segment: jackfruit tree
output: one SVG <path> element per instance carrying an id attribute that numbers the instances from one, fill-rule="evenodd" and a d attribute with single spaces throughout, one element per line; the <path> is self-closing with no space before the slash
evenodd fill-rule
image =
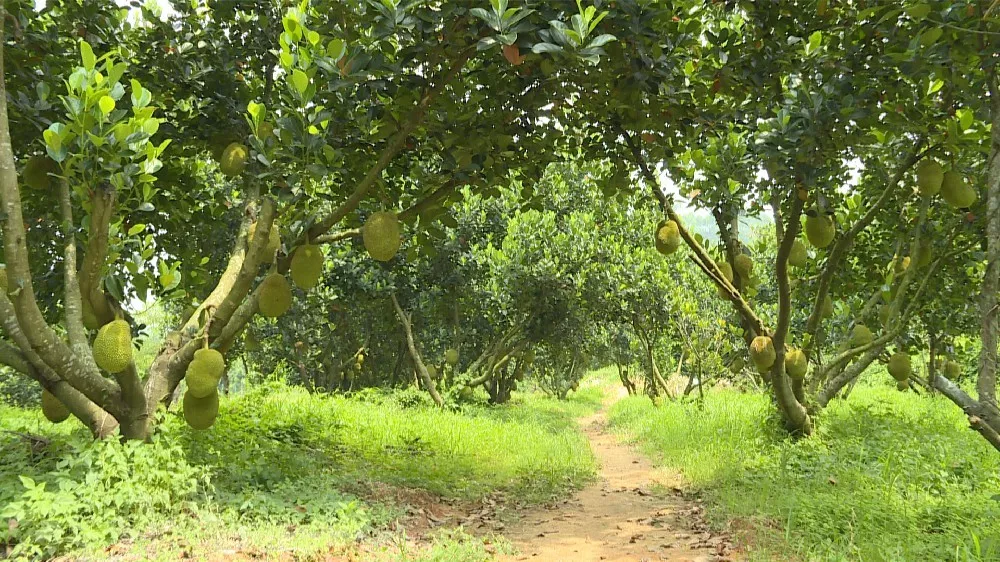
<path id="1" fill-rule="evenodd" d="M 98 436 L 119 431 L 125 438 L 146 439 L 179 387 L 187 386 L 182 413 L 192 427 L 210 427 L 219 408 L 206 377 L 195 368 L 189 385 L 181 386 L 204 341 L 223 357 L 242 342 L 247 325 L 274 322 L 307 296 L 297 292 L 323 280 L 316 249 L 375 239 L 373 256 L 392 265 L 391 247 L 414 232 L 425 232 L 465 186 L 475 190 L 520 173 L 529 190 L 559 135 L 555 122 L 540 123 L 540 115 L 550 113 L 551 92 L 528 86 L 546 70 L 570 72 L 597 64 L 614 36 L 603 33 L 597 11 L 574 2 L 551 3 L 533 10 L 482 11 L 480 2 L 451 2 L 429 7 L 408 3 L 384 9 L 319 0 L 290 8 L 279 2 L 248 5 L 179 3 L 170 19 L 161 19 L 154 5 L 137 8 L 142 25 L 125 25 L 126 11 L 97 9 L 114 44 L 73 37 L 39 47 L 55 34 L 57 1 L 41 12 L 23 11 L 4 22 L 25 21 L 25 39 L 4 45 L 3 60 L 18 62 L 6 69 L 0 113 L 0 146 L 3 257 L 8 287 L 0 301 L 0 363 L 38 382 Z M 132 353 L 139 328 L 128 313 L 132 302 L 160 298 L 192 310 L 183 317 L 146 373 L 137 371 Z M 502 55 L 502 45 L 546 45 L 515 70 Z M 582 35 L 551 35 L 551 22 L 569 22 L 573 15 L 592 23 Z M 393 228 L 363 228 L 366 218 L 389 212 L 399 221 Z M 41 67 L 30 61 L 38 52 L 52 53 Z M 418 246 L 432 247 L 434 239 L 423 235 Z"/>

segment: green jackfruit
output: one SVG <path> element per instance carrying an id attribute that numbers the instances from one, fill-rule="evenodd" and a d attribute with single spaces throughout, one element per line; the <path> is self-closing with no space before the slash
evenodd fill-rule
<path id="1" fill-rule="evenodd" d="M 129 324 L 125 320 L 117 319 L 100 328 L 93 344 L 93 356 L 98 367 L 110 373 L 115 374 L 122 372 L 128 368 L 132 361 L 133 351 Z"/>
<path id="2" fill-rule="evenodd" d="M 444 356 L 446 363 L 453 366 L 457 365 L 459 361 L 460 357 L 458 349 L 447 349 Z"/>
<path id="3" fill-rule="evenodd" d="M 795 267 L 805 267 L 808 263 L 808 253 L 806 247 L 800 240 L 796 239 L 793 243 L 788 258 L 788 265 Z"/>
<path id="4" fill-rule="evenodd" d="M 260 312 L 263 316 L 274 318 L 279 317 L 286 313 L 290 307 L 292 302 L 292 297 L 290 285 L 285 277 L 277 273 L 271 273 L 262 281 L 260 286 L 258 303 Z"/>
<path id="5" fill-rule="evenodd" d="M 365 223 L 362 229 L 362 235 L 364 246 L 371 257 L 376 260 L 385 262 L 391 260 L 398 251 L 401 245 L 401 226 L 395 214 L 390 212 L 381 211 L 372 214 Z"/>
<path id="6" fill-rule="evenodd" d="M 909 355 L 901 351 L 897 351 L 890 358 L 887 364 L 887 371 L 895 380 L 900 381 L 908 379 L 912 373 L 911 361 Z"/>
<path id="7" fill-rule="evenodd" d="M 435 365 L 425 365 L 426 369 L 431 379 L 437 379 L 438 377 L 438 371 Z"/>
<path id="8" fill-rule="evenodd" d="M 220 168 L 223 174 L 230 177 L 238 176 L 244 169 L 247 163 L 249 153 L 246 146 L 238 142 L 233 142 L 226 147 L 221 155 L 220 164 Z"/>
<path id="9" fill-rule="evenodd" d="M 745 361 L 742 357 L 738 357 L 732 361 L 729 366 L 730 373 L 736 374 L 741 373 L 745 366 Z"/>
<path id="10" fill-rule="evenodd" d="M 887 326 L 888 324 L 890 309 L 890 305 L 880 305 L 878 312 L 878 317 L 883 327 Z"/>
<path id="11" fill-rule="evenodd" d="M 905 391 L 909 389 L 910 388 L 910 384 L 908 379 L 903 379 L 905 380 L 900 380 L 896 381 L 896 384 L 897 390 L 901 391 Z"/>
<path id="12" fill-rule="evenodd" d="M 808 368 L 808 361 L 804 352 L 799 349 L 792 349 L 785 353 L 785 369 L 790 378 L 800 380 L 804 378 Z"/>
<path id="13" fill-rule="evenodd" d="M 735 269 L 743 280 L 749 280 L 751 276 L 753 265 L 752 259 L 747 254 L 739 254 L 734 259 L 734 265 Z"/>
<path id="14" fill-rule="evenodd" d="M 680 246 L 682 241 L 677 223 L 672 220 L 667 220 L 659 223 L 655 235 L 655 244 L 657 251 L 664 255 L 669 255 L 675 252 Z"/>
<path id="15" fill-rule="evenodd" d="M 869 328 L 862 324 L 856 324 L 852 331 L 851 338 L 851 343 L 852 347 L 858 347 L 869 344 L 873 339 L 873 335 Z"/>
<path id="16" fill-rule="evenodd" d="M 47 390 L 43 389 L 41 399 L 41 407 L 44 415 L 51 423 L 59 423 L 66 420 L 71 414 L 64 404 L 55 396 Z"/>
<path id="17" fill-rule="evenodd" d="M 305 290 L 311 289 L 318 283 L 322 275 L 324 262 L 323 254 L 319 246 L 308 244 L 297 247 L 294 253 L 290 265 L 290 276 L 297 286 Z"/>
<path id="18" fill-rule="evenodd" d="M 933 250 L 930 241 L 925 239 L 919 243 L 914 254 L 914 261 L 918 267 L 922 268 L 926 267 L 931 263 L 933 256 Z"/>
<path id="19" fill-rule="evenodd" d="M 39 155 L 33 155 L 26 163 L 22 173 L 23 182 L 25 186 L 40 191 L 48 190 L 51 186 L 52 182 L 52 178 L 49 174 L 56 174 L 60 171 L 59 166 L 56 162 L 47 156 Z"/>
<path id="20" fill-rule="evenodd" d="M 941 196 L 951 206 L 957 208 L 967 208 L 973 205 L 977 199 L 978 195 L 974 188 L 968 185 L 964 176 L 957 172 L 953 171 L 949 171 L 944 174 L 941 189 Z"/>
<path id="21" fill-rule="evenodd" d="M 465 386 L 460 390 L 459 395 L 460 399 L 464 401 L 468 401 L 473 398 L 474 392 L 471 387 Z"/>
<path id="22" fill-rule="evenodd" d="M 836 229 L 832 217 L 826 216 L 807 216 L 805 223 L 805 228 L 807 240 L 816 248 L 825 248 L 831 244 L 836 234 Z"/>
<path id="23" fill-rule="evenodd" d="M 828 293 L 824 298 L 821 308 L 821 318 L 828 318 L 832 316 L 834 312 L 834 308 L 833 303 L 831 298 Z"/>
<path id="24" fill-rule="evenodd" d="M 219 351 L 209 348 L 196 350 L 193 359 L 187 368 L 185 378 L 189 393 L 196 398 L 204 398 L 217 391 L 218 384 L 225 370 L 225 361 L 223 356 Z"/>
<path id="25" fill-rule="evenodd" d="M 278 225 L 274 223 L 269 231 L 268 242 L 264 250 L 265 255 L 269 260 L 272 259 L 279 248 L 281 244 L 280 235 L 278 231 Z M 252 245 L 253 238 L 256 232 L 257 223 L 253 222 L 249 228 L 248 235 L 248 240 Z"/>
<path id="26" fill-rule="evenodd" d="M 917 185 L 919 193 L 925 197 L 930 197 L 938 194 L 941 190 L 944 174 L 943 169 L 939 163 L 932 159 L 925 159 L 918 165 L 916 170 L 917 176 Z"/>
<path id="27" fill-rule="evenodd" d="M 214 392 L 205 397 L 200 398 L 193 396 L 189 390 L 183 397 L 183 411 L 185 420 L 190 427 L 196 430 L 203 430 L 211 427 L 214 423 L 218 414 L 219 404 L 219 397 L 217 392 Z"/>
<path id="28" fill-rule="evenodd" d="M 961 370 L 961 365 L 957 362 L 949 360 L 944 365 L 944 376 L 950 380 L 956 380 L 960 377 L 962 369 Z"/>
<path id="29" fill-rule="evenodd" d="M 771 338 L 767 336 L 757 336 L 752 341 L 750 347 L 750 355 L 753 362 L 760 372 L 766 372 L 773 364 L 776 358 L 776 353 Z"/>
<path id="30" fill-rule="evenodd" d="M 731 265 L 727 262 L 718 262 L 717 265 L 722 274 L 725 279 L 731 283 L 733 280 L 733 269 Z"/>

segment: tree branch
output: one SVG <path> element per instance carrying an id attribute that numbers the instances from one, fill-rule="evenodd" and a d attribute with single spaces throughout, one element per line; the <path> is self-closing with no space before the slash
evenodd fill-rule
<path id="1" fill-rule="evenodd" d="M 434 381 L 431 377 L 416 347 L 409 315 L 404 312 L 397 299 L 395 293 L 392 293 L 391 298 L 395 311 L 404 330 L 406 337 L 409 352 L 422 382 L 434 401 L 439 407 L 444 405 L 444 401 L 438 392 Z"/>

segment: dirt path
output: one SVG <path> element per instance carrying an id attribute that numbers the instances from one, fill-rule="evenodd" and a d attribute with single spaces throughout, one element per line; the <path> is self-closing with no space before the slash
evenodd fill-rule
<path id="1" fill-rule="evenodd" d="M 662 495 L 654 490 L 657 483 L 677 491 L 667 477 L 657 472 L 650 462 L 627 446 L 621 444 L 606 429 L 606 416 L 602 412 L 579 421 L 600 466 L 599 480 L 581 491 L 568 501 L 548 509 L 533 510 L 504 533 L 520 553 L 503 560 L 558 561 L 585 562 L 598 561 L 631 561 L 718 562 L 737 559 L 729 554 L 731 546 L 726 538 L 709 533 L 701 515 L 701 506 L 676 494 Z"/>

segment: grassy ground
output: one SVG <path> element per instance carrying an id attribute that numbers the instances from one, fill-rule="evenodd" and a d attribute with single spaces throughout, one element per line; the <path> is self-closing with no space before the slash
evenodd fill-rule
<path id="1" fill-rule="evenodd" d="M 359 398 L 319 396 L 281 385 L 270 385 L 222 403 L 219 419 L 209 432 L 193 432 L 172 412 L 151 445 L 93 441 L 74 420 L 57 426 L 45 422 L 40 413 L 0 405 L 0 431 L 0 450 L 0 519 L 16 518 L 18 527 L 0 531 L 0 545 L 7 536 L 21 555 L 31 558 L 70 552 L 101 559 L 117 554 L 145 559 L 176 559 L 182 552 L 199 559 L 228 550 L 287 554 L 296 560 L 351 548 L 359 543 L 389 559 L 446 561 L 488 559 L 487 546 L 459 530 L 438 532 L 431 548 L 413 552 L 402 531 L 390 530 L 410 497 L 422 496 L 472 502 L 497 493 L 533 503 L 564 494 L 592 478 L 596 468 L 584 436 L 569 427 L 574 416 L 598 408 L 600 396 L 596 389 L 562 402 L 531 394 L 518 396 L 515 403 L 504 407 L 467 406 L 454 412 L 424 406 L 419 395 L 389 396 L 370 392 Z M 373 500 L 372 490 L 388 491 L 383 500 Z"/>
<path id="2" fill-rule="evenodd" d="M 725 391 L 709 393 L 703 406 L 673 403 L 654 408 L 647 398 L 633 397 L 619 402 L 609 413 L 614 428 L 639 442 L 665 465 L 679 469 L 694 487 L 703 490 L 709 501 L 715 522 L 732 521 L 738 527 L 748 527 L 756 542 L 751 560 L 975 561 L 1000 560 L 1000 456 L 969 428 L 960 411 L 942 398 L 901 393 L 889 387 L 858 387 L 847 401 L 835 401 L 820 417 L 816 437 L 794 441 L 777 432 L 768 398 Z"/>

